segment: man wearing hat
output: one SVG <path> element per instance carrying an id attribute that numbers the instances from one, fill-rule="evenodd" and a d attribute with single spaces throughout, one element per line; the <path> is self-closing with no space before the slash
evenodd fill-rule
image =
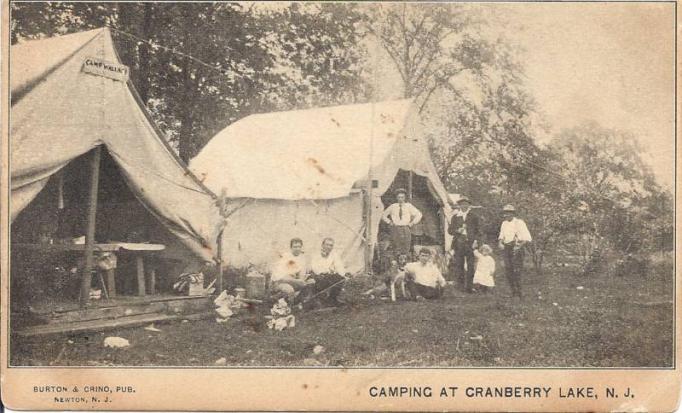
<path id="1" fill-rule="evenodd" d="M 474 259 L 474 251 L 480 243 L 481 234 L 480 227 L 480 219 L 471 209 L 471 201 L 466 197 L 461 197 L 457 202 L 456 207 L 456 211 L 452 218 L 448 229 L 448 233 L 453 236 L 451 248 L 453 252 L 454 270 L 454 278 L 457 280 L 459 288 L 469 293 L 472 292 L 474 273 L 475 268 Z"/>
<path id="2" fill-rule="evenodd" d="M 402 188 L 395 191 L 397 202 L 392 204 L 384 210 L 382 217 L 383 221 L 390 226 L 390 238 L 392 253 L 397 257 L 402 254 L 406 254 L 409 258 L 412 245 L 412 240 L 411 227 L 419 222 L 422 218 L 422 213 L 410 203 L 406 202 L 407 192 Z"/>
<path id="3" fill-rule="evenodd" d="M 514 296 L 521 298 L 521 272 L 523 268 L 524 254 L 523 246 L 528 242 L 532 241 L 530 233 L 525 222 L 515 216 L 516 212 L 513 205 L 508 204 L 503 207 L 502 213 L 504 219 L 500 227 L 499 240 L 499 246 L 503 251 L 506 275 Z"/>

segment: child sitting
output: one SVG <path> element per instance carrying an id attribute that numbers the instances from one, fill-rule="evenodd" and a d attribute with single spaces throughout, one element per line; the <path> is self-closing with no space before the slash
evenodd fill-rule
<path id="1" fill-rule="evenodd" d="M 495 271 L 495 259 L 491 256 L 492 248 L 485 244 L 478 249 L 474 250 L 474 254 L 476 258 L 475 274 L 474 275 L 473 282 L 476 289 L 486 294 L 490 289 L 494 287 L 494 279 L 493 275 Z"/>

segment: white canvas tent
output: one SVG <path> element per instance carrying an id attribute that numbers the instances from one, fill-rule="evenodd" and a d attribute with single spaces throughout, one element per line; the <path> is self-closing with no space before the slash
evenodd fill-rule
<path id="1" fill-rule="evenodd" d="M 252 115 L 235 122 L 217 134 L 190 163 L 190 167 L 210 189 L 231 199 L 234 212 L 229 218 L 223 239 L 223 255 L 227 263 L 238 267 L 250 264 L 265 266 L 286 250 L 291 237 L 302 237 L 306 251 L 317 250 L 323 237 L 333 236 L 348 266 L 352 271 L 363 270 L 368 262 L 366 252 L 376 243 L 383 205 L 382 196 L 394 186 L 397 176 L 413 173 L 416 181 L 420 176 L 421 190 L 431 210 L 426 212 L 424 222 L 437 229 L 440 245 L 444 242 L 445 227 L 444 212 L 449 213 L 447 193 L 437 175 L 425 142 L 418 132 L 415 112 L 410 99 L 384 102 Z M 375 181 L 374 187 L 370 188 L 370 181 Z"/>
<path id="2" fill-rule="evenodd" d="M 10 124 L 11 218 L 12 223 L 44 188 L 50 178 L 74 160 L 101 146 L 113 159 L 128 187 L 149 212 L 195 256 L 209 260 L 215 255 L 216 225 L 220 219 L 214 195 L 191 174 L 155 129 L 137 99 L 129 82 L 84 72 L 84 61 L 91 58 L 121 66 L 109 31 L 107 28 L 23 43 L 10 47 L 10 81 L 12 102 Z"/>

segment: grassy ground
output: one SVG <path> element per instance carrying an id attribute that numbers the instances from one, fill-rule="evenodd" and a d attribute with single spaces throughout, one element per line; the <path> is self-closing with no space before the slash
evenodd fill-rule
<path id="1" fill-rule="evenodd" d="M 671 262 L 657 263 L 649 274 L 632 274 L 626 277 L 595 276 L 590 278 L 575 276 L 566 268 L 547 269 L 543 276 L 530 273 L 524 279 L 525 300 L 519 302 L 511 298 L 501 270 L 498 275 L 496 292 L 488 296 L 463 294 L 449 287 L 443 299 L 436 301 L 394 303 L 359 298 L 357 294 L 370 282 L 366 279 L 357 279 L 347 285 L 344 295 L 351 305 L 337 309 L 296 313 L 296 328 L 278 332 L 266 328 L 262 310 L 246 312 L 221 325 L 213 319 L 157 325 L 161 332 L 149 332 L 140 327 L 107 332 L 45 338 L 13 340 L 12 365 L 212 366 L 218 358 L 226 358 L 228 366 L 291 366 L 314 365 L 343 366 L 475 366 L 578 367 L 604 366 L 615 367 L 653 366 L 658 367 L 671 366 L 673 350 L 673 271 Z M 106 336 L 119 336 L 130 340 L 131 347 L 115 350 L 102 347 Z M 315 356 L 313 348 L 319 344 L 326 350 Z"/>

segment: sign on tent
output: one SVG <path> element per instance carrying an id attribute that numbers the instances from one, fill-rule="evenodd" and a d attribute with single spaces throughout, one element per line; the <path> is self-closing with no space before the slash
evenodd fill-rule
<path id="1" fill-rule="evenodd" d="M 127 66 L 106 61 L 98 58 L 90 57 L 86 57 L 83 66 L 83 72 L 100 76 L 119 81 L 126 82 L 128 79 L 129 73 L 129 69 Z"/>

